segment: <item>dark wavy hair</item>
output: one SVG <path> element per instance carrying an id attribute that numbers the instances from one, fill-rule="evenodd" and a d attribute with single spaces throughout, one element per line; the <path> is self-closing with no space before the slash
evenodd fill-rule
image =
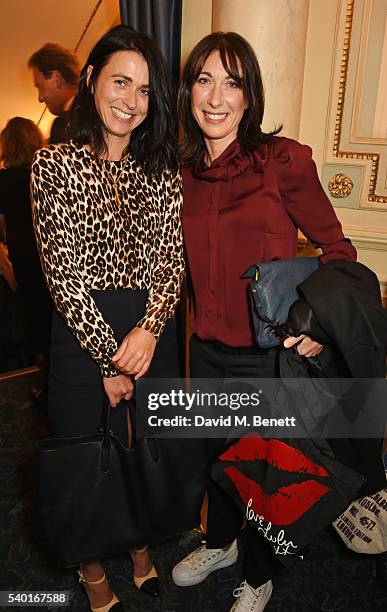
<path id="1" fill-rule="evenodd" d="M 250 44 L 241 36 L 233 32 L 222 32 L 218 31 L 206 36 L 194 47 L 187 60 L 183 73 L 178 96 L 178 108 L 183 131 L 183 139 L 181 147 L 181 154 L 184 162 L 194 162 L 201 156 L 205 149 L 204 139 L 200 128 L 192 115 L 191 106 L 191 93 L 193 85 L 199 76 L 207 59 L 213 51 L 218 51 L 225 70 L 229 76 L 241 85 L 246 105 L 246 109 L 238 128 L 238 138 L 244 151 L 255 149 L 259 144 L 267 142 L 283 128 L 281 126 L 269 133 L 262 132 L 261 127 L 264 111 L 264 91 L 260 68 L 257 58 Z M 242 69 L 242 76 L 238 69 L 238 60 Z"/>
<path id="2" fill-rule="evenodd" d="M 179 163 L 177 144 L 177 123 L 176 98 L 173 82 L 161 53 L 149 37 L 134 30 L 128 26 L 120 25 L 111 29 L 100 39 L 92 50 L 81 72 L 79 87 L 72 106 L 66 136 L 79 144 L 88 144 L 96 156 L 107 155 L 107 145 L 104 127 L 96 108 L 92 92 L 101 71 L 113 54 L 119 51 L 135 51 L 142 55 L 148 64 L 150 89 L 148 113 L 144 121 L 132 132 L 129 145 L 122 154 L 130 152 L 146 174 L 159 176 L 164 169 L 177 170 Z M 87 68 L 90 64 L 93 68 L 89 84 L 87 84 Z"/>

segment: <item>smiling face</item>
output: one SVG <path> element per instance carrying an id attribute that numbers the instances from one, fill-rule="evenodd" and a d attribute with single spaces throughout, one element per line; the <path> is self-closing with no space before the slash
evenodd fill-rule
<path id="1" fill-rule="evenodd" d="M 135 51 L 120 51 L 113 54 L 101 71 L 94 86 L 91 85 L 92 66 L 88 66 L 87 79 L 88 85 L 92 88 L 96 109 L 104 127 L 109 153 L 109 158 L 117 157 L 117 151 L 122 152 L 129 144 L 132 131 L 142 123 L 147 116 L 149 103 L 149 74 L 147 62 L 142 55 Z"/>
<path id="2" fill-rule="evenodd" d="M 223 65 L 219 52 L 214 50 L 209 56 L 205 62 L 199 75 L 193 85 L 191 93 L 191 111 L 203 134 L 207 149 L 212 160 L 219 156 L 237 136 L 239 126 L 246 108 L 241 82 L 234 79 L 230 76 Z M 239 77 L 242 77 L 242 71 L 239 64 Z"/>

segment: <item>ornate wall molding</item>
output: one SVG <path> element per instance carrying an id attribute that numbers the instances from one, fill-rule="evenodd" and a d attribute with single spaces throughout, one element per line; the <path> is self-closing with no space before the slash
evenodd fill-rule
<path id="1" fill-rule="evenodd" d="M 346 198 L 351 194 L 354 184 L 350 177 L 342 173 L 336 173 L 330 180 L 328 184 L 328 188 L 333 198 Z"/>
<path id="2" fill-rule="evenodd" d="M 378 173 L 380 155 L 376 152 L 363 152 L 345 151 L 340 148 L 342 132 L 343 116 L 348 74 L 349 59 L 350 55 L 355 0 L 347 0 L 347 5 L 342 56 L 340 69 L 339 84 L 333 144 L 333 156 L 337 158 L 345 159 L 371 161 L 371 170 L 368 191 L 368 201 L 374 203 L 387 204 L 387 197 L 376 194 L 376 185 Z"/>

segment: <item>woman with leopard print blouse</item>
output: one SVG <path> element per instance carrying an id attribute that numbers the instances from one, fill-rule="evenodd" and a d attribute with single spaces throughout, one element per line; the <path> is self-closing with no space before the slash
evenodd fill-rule
<path id="1" fill-rule="evenodd" d="M 176 336 L 173 315 L 179 297 L 183 268 L 182 240 L 180 223 L 181 183 L 176 149 L 172 89 L 162 57 L 150 39 L 124 26 L 117 26 L 105 35 L 93 49 L 83 70 L 70 118 L 68 143 L 48 146 L 37 152 L 32 168 L 33 217 L 43 270 L 57 311 L 53 320 L 49 391 L 49 418 L 52 435 L 65 437 L 85 435 L 97 431 L 106 394 L 112 407 L 112 429 L 124 443 L 128 443 L 127 411 L 133 390 L 133 382 L 149 372 L 153 377 L 178 377 Z M 100 612 L 123 609 L 110 589 L 101 565 L 98 561 L 81 565 L 80 578 L 86 589 L 91 608 Z M 146 549 L 131 551 L 136 587 L 153 595 L 158 595 L 158 578 Z"/>

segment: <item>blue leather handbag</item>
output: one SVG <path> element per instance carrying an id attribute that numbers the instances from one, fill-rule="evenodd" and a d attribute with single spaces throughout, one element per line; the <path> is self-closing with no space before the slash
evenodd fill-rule
<path id="1" fill-rule="evenodd" d="M 272 348 L 281 344 L 288 334 L 282 326 L 287 320 L 290 307 L 300 296 L 297 291 L 297 287 L 319 267 L 319 257 L 314 256 L 310 257 L 301 257 L 288 260 L 277 260 L 267 263 L 253 264 L 240 278 L 250 278 L 249 295 L 256 344 L 262 348 Z"/>

